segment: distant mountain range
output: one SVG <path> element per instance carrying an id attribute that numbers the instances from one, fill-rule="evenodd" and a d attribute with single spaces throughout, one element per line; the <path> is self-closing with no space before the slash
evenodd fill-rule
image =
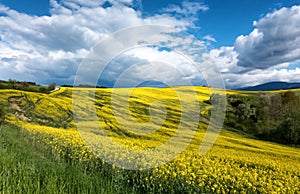
<path id="1" fill-rule="evenodd" d="M 266 83 L 254 86 L 246 87 L 242 88 L 238 88 L 238 90 L 258 91 L 265 91 L 278 90 L 282 90 L 293 89 L 300 88 L 300 83 L 296 83 L 278 82 L 269 82 L 267 83 Z"/>

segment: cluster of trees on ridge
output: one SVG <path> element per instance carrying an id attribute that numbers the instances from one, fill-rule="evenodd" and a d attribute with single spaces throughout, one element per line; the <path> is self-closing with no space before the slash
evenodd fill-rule
<path id="1" fill-rule="evenodd" d="M 10 79 L 7 81 L 0 80 L 0 89 L 12 89 L 28 91 L 35 92 L 48 93 L 53 90 L 55 89 L 56 85 L 54 82 L 47 86 L 44 86 L 38 85 L 34 82 L 23 81 L 19 81 L 12 79 Z"/>
<path id="2" fill-rule="evenodd" d="M 292 91 L 275 94 L 266 93 L 244 94 L 233 94 L 227 95 L 226 116 L 224 122 L 225 127 L 233 128 L 255 136 L 260 139 L 264 140 L 273 141 L 279 143 L 293 145 L 300 145 L 300 96 L 298 96 Z M 219 100 L 221 99 L 219 94 L 215 94 L 211 96 L 209 103 L 217 105 Z"/>
<path id="3" fill-rule="evenodd" d="M 99 86 L 97 85 L 95 86 L 87 84 L 72 85 L 68 85 L 64 84 L 66 85 L 61 85 L 61 87 L 67 87 L 82 88 L 108 88 L 104 86 Z"/>

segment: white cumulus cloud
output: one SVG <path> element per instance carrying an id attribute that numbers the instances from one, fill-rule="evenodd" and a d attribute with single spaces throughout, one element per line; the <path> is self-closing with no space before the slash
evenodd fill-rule
<path id="1" fill-rule="evenodd" d="M 60 83 L 65 83 L 72 84 L 77 69 L 82 60 L 88 53 L 91 48 L 98 42 L 112 33 L 124 28 L 150 24 L 163 25 L 184 29 L 191 25 L 190 21 L 183 19 L 179 19 L 169 14 L 163 13 L 142 18 L 140 12 L 133 8 L 135 1 L 129 0 L 61 0 L 63 1 L 50 0 L 50 5 L 49 16 L 38 16 L 22 13 L 4 6 L 0 4 L 0 43 L 0 75 L 1 79 L 7 79 L 11 78 L 35 81 L 43 84 L 47 84 L 53 81 Z M 102 6 L 108 2 L 110 6 Z M 191 9 L 186 7 L 183 9 Z"/>
<path id="2" fill-rule="evenodd" d="M 235 44 L 235 48 L 238 53 L 238 65 L 243 67 L 264 69 L 278 65 L 284 63 L 292 63 L 296 62 L 300 60 L 300 6 L 294 6 L 290 8 L 282 8 L 272 13 L 268 14 L 259 20 L 254 22 L 255 29 L 248 35 L 244 36 L 239 36 L 236 40 Z"/>
<path id="3" fill-rule="evenodd" d="M 260 84 L 273 81 L 300 82 L 300 68 L 298 67 L 288 68 L 294 64 L 299 63 L 300 59 L 300 6 L 294 6 L 290 8 L 282 8 L 266 15 L 259 20 L 254 22 L 254 30 L 248 35 L 242 35 L 237 38 L 233 47 L 223 47 L 211 50 L 210 54 L 222 75 L 227 87 L 230 88 L 238 88 Z"/>

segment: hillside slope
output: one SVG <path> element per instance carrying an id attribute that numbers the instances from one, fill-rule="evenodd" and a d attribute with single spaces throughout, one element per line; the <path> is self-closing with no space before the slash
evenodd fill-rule
<path id="1" fill-rule="evenodd" d="M 206 103 L 210 97 L 210 92 L 208 88 L 197 87 L 194 92 L 193 88 L 183 87 L 178 87 L 176 91 L 170 88 L 159 89 L 149 88 L 141 88 L 135 89 L 130 92 L 131 97 L 128 101 L 128 89 L 97 89 L 94 97 L 91 89 L 77 89 L 64 88 L 50 95 L 10 90 L 0 90 L 0 103 L 7 108 L 6 122 L 19 126 L 32 135 L 32 142 L 40 146 L 46 146 L 45 152 L 56 153 L 61 157 L 71 161 L 80 162 L 88 168 L 92 166 L 99 166 L 99 172 L 112 174 L 115 183 L 130 185 L 138 192 L 187 193 L 211 193 L 215 192 L 222 193 L 236 192 L 261 193 L 300 193 L 300 149 L 248 138 L 247 134 L 235 133 L 226 130 L 222 130 L 212 148 L 205 154 L 201 156 L 199 152 L 200 146 L 205 135 L 209 120 L 210 105 Z M 196 92 L 201 109 L 197 114 L 193 112 L 189 116 L 196 114 L 202 115 L 201 120 L 194 129 L 193 118 L 184 118 L 181 113 L 181 105 L 190 101 Z M 72 95 L 75 89 L 84 98 L 77 98 L 76 117 L 79 122 L 77 126 L 73 118 Z M 160 167 L 158 166 L 149 170 L 141 170 L 162 161 L 174 153 L 180 153 L 176 157 Z M 139 171 L 133 171 L 115 168 L 119 165 L 133 164 L 132 168 L 142 169 Z M 103 131 L 116 143 L 120 147 L 112 147 L 104 136 Z M 172 144 L 154 152 L 151 148 L 157 148 L 173 140 Z M 181 124 L 182 119 L 183 132 L 179 137 L 176 130 Z M 248 95 L 235 91 L 228 91 L 229 94 Z M 94 120 L 93 109 L 96 113 L 99 120 Z M 122 193 L 120 188 L 116 186 L 116 192 Z M 158 117 L 167 118 L 161 121 Z M 107 164 L 115 164 L 108 168 Z M 95 126 L 101 126 L 102 131 Z M 179 150 L 186 145 L 186 149 Z M 178 99 L 179 92 L 182 98 Z M 95 105 L 94 110 L 90 105 Z M 80 118 L 91 118 L 84 120 Z M 88 103 L 89 99 L 93 104 Z"/>

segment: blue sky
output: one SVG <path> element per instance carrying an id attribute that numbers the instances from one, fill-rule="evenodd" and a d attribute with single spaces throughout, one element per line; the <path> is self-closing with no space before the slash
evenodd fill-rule
<path id="1" fill-rule="evenodd" d="M 237 36 L 244 34 L 249 34 L 253 29 L 252 22 L 259 19 L 260 17 L 273 10 L 283 7 L 290 7 L 300 2 L 296 0 L 269 0 L 265 1 L 257 0 L 243 0 L 242 2 L 238 0 L 228 0 L 224 1 L 216 0 L 207 0 L 202 2 L 209 6 L 209 10 L 204 12 L 198 13 L 199 21 L 195 22 L 202 29 L 192 31 L 199 37 L 204 36 L 208 34 L 213 36 L 218 41 L 213 43 L 213 47 L 229 46 L 233 45 Z M 50 10 L 49 0 L 0 0 L 2 4 L 21 12 L 29 14 L 42 16 L 43 15 L 49 15 L 49 8 Z M 162 12 L 161 10 L 171 4 L 180 6 L 183 0 L 141 0 L 141 7 L 137 3 L 134 7 L 142 11 L 143 15 L 151 15 Z"/>
<path id="2" fill-rule="evenodd" d="M 209 9 L 208 11 L 198 13 L 199 22 L 198 20 L 197 25 L 202 29 L 196 32 L 200 34 L 199 36 L 203 35 L 208 34 L 212 35 L 217 41 L 214 45 L 216 47 L 225 46 L 229 46 L 233 45 L 236 38 L 240 35 L 245 34 L 249 34 L 253 29 L 252 22 L 259 19 L 262 16 L 273 10 L 286 6 L 288 7 L 299 4 L 299 1 L 295 0 L 289 0 L 285 1 L 279 0 L 241 0 L 223 0 L 225 1 L 217 0 L 207 0 L 202 2 L 207 5 L 208 5 Z M 153 14 L 153 12 L 159 12 L 162 8 L 172 4 L 180 5 L 183 1 L 175 0 L 168 0 L 164 1 L 158 0 L 154 0 L 152 1 L 143 1 L 143 11 L 147 14 Z"/>
<path id="3" fill-rule="evenodd" d="M 298 23 L 300 23 L 299 1 L 293 0 L 270 0 L 266 1 L 252 0 L 228 0 L 224 1 L 216 0 L 197 1 L 189 0 L 180 1 L 176 0 L 110 0 L 106 2 L 102 0 L 50 0 L 0 0 L 0 79 L 7 79 L 11 78 L 35 81 L 42 84 L 55 81 L 59 84 L 70 84 L 74 79 L 76 71 L 84 57 L 88 54 L 90 48 L 103 39 L 106 34 L 113 33 L 121 29 L 144 24 L 158 24 L 174 26 L 179 26 L 184 31 L 190 33 L 205 45 L 210 55 L 214 60 L 223 77 L 226 87 L 231 88 L 258 84 L 270 81 L 300 81 L 300 50 L 300 32 Z M 154 53 L 150 56 L 157 56 L 156 60 L 161 56 L 171 54 L 157 50 L 150 51 Z M 151 57 L 141 54 L 141 60 L 152 60 Z M 131 52 L 132 62 L 140 57 Z M 200 78 L 195 75 L 192 80 L 195 85 Z M 115 66 L 122 65 L 121 61 L 115 63 Z M 115 71 L 123 68 L 108 68 Z M 118 60 L 125 59 L 121 55 Z M 112 72 L 115 76 L 120 75 Z M 177 63 L 171 60 L 170 63 Z"/>

